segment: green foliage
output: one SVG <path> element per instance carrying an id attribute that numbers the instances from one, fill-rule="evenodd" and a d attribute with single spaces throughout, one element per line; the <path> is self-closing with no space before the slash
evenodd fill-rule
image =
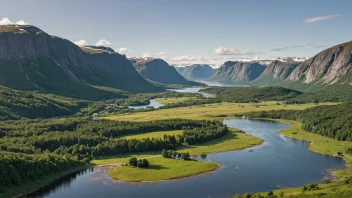
<path id="1" fill-rule="evenodd" d="M 207 93 L 214 94 L 219 98 L 220 98 L 222 102 L 249 102 L 272 101 L 281 101 L 296 97 L 302 94 L 302 92 L 297 91 L 290 89 L 279 87 L 274 87 L 268 86 L 270 87 L 213 87 L 200 90 Z"/>
<path id="2" fill-rule="evenodd" d="M 0 187 L 1 191 L 5 192 L 7 187 L 14 185 L 21 185 L 21 183 L 27 180 L 31 180 L 34 181 L 39 178 L 46 174 L 54 172 L 59 172 L 71 168 L 83 165 L 84 162 L 76 159 L 69 155 L 40 154 L 34 154 L 32 155 L 16 153 L 0 151 L 0 170 L 1 174 L 0 181 Z"/>
<path id="3" fill-rule="evenodd" d="M 240 117 L 245 116 L 252 118 L 266 118 L 281 119 L 296 120 L 302 122 L 302 128 L 306 131 L 324 136 L 330 137 L 342 141 L 352 141 L 352 135 L 350 132 L 352 129 L 351 121 L 352 119 L 352 102 L 331 106 L 319 106 L 301 111 L 297 110 L 287 110 L 267 111 L 255 112 L 235 115 Z"/>
<path id="4" fill-rule="evenodd" d="M 135 157 L 133 157 L 129 159 L 129 166 L 137 166 L 138 162 L 137 158 Z"/>
<path id="5" fill-rule="evenodd" d="M 73 114 L 77 112 L 81 108 L 87 105 L 88 103 L 83 101 L 79 101 L 57 96 L 53 95 L 45 95 L 32 92 L 27 92 L 14 90 L 0 86 L 0 120 L 16 119 L 20 119 L 21 117 L 32 118 L 43 118 L 57 116 L 63 116 Z"/>

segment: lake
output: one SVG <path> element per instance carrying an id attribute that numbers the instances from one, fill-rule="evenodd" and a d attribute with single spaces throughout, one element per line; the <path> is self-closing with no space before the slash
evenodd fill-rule
<path id="1" fill-rule="evenodd" d="M 315 153 L 308 150 L 309 143 L 305 141 L 295 140 L 276 133 L 277 131 L 288 128 L 289 125 L 271 121 L 236 119 L 224 120 L 224 122 L 227 126 L 240 129 L 247 133 L 261 138 L 265 140 L 262 145 L 237 151 L 233 151 L 211 154 L 198 158 L 201 160 L 217 162 L 223 165 L 219 170 L 213 173 L 177 180 L 155 183 L 142 183 L 132 184 L 124 182 L 115 181 L 110 178 L 107 173 L 107 168 L 98 167 L 83 171 L 65 178 L 51 186 L 40 191 L 33 195 L 33 197 L 58 198 L 66 197 L 85 198 L 105 197 L 126 198 L 154 197 L 159 198 L 178 198 L 182 197 L 203 198 L 211 197 L 216 198 L 227 198 L 237 193 L 270 191 L 282 187 L 297 187 L 305 184 L 316 183 L 320 182 L 325 176 L 329 177 L 328 169 L 343 169 L 346 163 L 341 159 L 330 156 Z M 238 170 L 234 169 L 238 166 Z"/>
<path id="2" fill-rule="evenodd" d="M 162 106 L 164 106 L 164 105 L 158 102 L 154 99 L 149 100 L 150 104 L 146 105 L 138 105 L 128 106 L 129 108 L 136 109 L 146 109 L 148 107 L 154 107 L 156 109 Z"/>

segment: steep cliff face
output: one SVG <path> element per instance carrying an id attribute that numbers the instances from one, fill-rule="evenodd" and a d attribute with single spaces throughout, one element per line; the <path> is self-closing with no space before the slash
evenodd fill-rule
<path id="1" fill-rule="evenodd" d="M 157 82 L 167 84 L 177 84 L 190 85 L 194 85 L 195 83 L 187 80 L 177 72 L 175 68 L 169 65 L 168 63 L 161 59 L 147 58 L 132 58 L 134 59 L 130 59 L 136 69 L 140 74 L 140 75 L 146 79 L 148 79 Z"/>
<path id="2" fill-rule="evenodd" d="M 215 73 L 215 68 L 214 70 L 211 66 L 204 64 L 194 64 L 194 65 L 183 67 L 175 67 L 178 72 L 184 77 L 189 80 L 201 80 L 206 79 L 210 77 Z"/>
<path id="3" fill-rule="evenodd" d="M 248 62 L 241 62 L 227 61 L 218 69 L 214 75 L 210 77 L 210 80 L 218 81 L 222 81 L 227 82 L 225 81 L 234 82 L 248 82 L 254 80 L 260 76 L 265 69 L 266 67 L 258 63 Z"/>
<path id="4" fill-rule="evenodd" d="M 339 82 L 343 83 L 347 82 L 351 83 L 351 78 L 350 74 L 352 69 L 352 41 L 346 43 L 340 44 L 327 49 L 319 53 L 315 56 L 297 66 L 294 70 L 290 75 L 287 80 L 292 81 L 297 81 L 301 80 L 305 83 L 318 82 L 325 84 L 333 84 Z"/>
<path id="5" fill-rule="evenodd" d="M 84 50 L 66 39 L 50 35 L 36 27 L 30 26 L 6 25 L 8 26 L 0 26 L 0 85 L 21 90 L 37 90 L 43 92 L 84 98 L 89 95 L 100 94 L 105 95 L 104 91 L 97 90 L 92 86 L 104 86 L 121 89 L 129 91 L 153 91 L 158 89 L 140 77 L 126 58 L 104 47 L 99 47 L 95 48 L 91 46 Z M 136 83 L 141 87 L 135 86 L 130 86 L 130 83 Z"/>
<path id="6" fill-rule="evenodd" d="M 277 81 L 281 81 L 286 79 L 292 72 L 297 66 L 300 63 L 294 62 L 284 62 L 277 60 L 274 61 L 266 67 L 262 74 L 256 79 L 255 78 L 255 82 L 265 82 L 267 83 Z"/>

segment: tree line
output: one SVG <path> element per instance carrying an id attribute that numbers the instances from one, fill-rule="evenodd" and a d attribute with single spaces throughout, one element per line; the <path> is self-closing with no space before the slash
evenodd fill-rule
<path id="1" fill-rule="evenodd" d="M 352 141 L 352 109 L 352 102 L 337 105 L 327 106 L 319 106 L 311 108 L 304 110 L 278 110 L 268 111 L 254 112 L 235 115 L 240 117 L 245 116 L 251 118 L 266 118 L 281 119 L 296 120 L 302 123 L 302 128 L 306 131 L 328 137 L 333 138 L 337 140 L 344 141 Z"/>

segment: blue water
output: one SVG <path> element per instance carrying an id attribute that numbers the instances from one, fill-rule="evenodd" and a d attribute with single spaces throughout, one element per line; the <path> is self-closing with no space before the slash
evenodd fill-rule
<path id="1" fill-rule="evenodd" d="M 67 197 L 90 198 L 101 197 L 130 198 L 151 197 L 162 198 L 166 197 L 171 198 L 189 197 L 196 198 L 205 198 L 209 197 L 218 198 L 227 198 L 237 193 L 269 191 L 281 187 L 297 187 L 306 184 L 320 182 L 325 176 L 329 176 L 327 169 L 343 169 L 346 163 L 341 159 L 315 153 L 308 150 L 308 142 L 289 138 L 276 133 L 279 130 L 285 129 L 289 127 L 288 125 L 276 122 L 270 121 L 235 119 L 223 121 L 227 126 L 241 129 L 247 133 L 265 139 L 262 145 L 242 150 L 225 152 L 203 156 L 202 160 L 220 163 L 223 165 L 217 172 L 179 180 L 148 184 L 133 184 L 115 181 L 108 176 L 106 168 L 99 167 L 87 170 L 80 173 L 64 179 L 50 187 L 36 193 L 33 197 L 58 198 Z M 234 169 L 238 166 L 238 170 Z"/>
<path id="2" fill-rule="evenodd" d="M 136 109 L 146 109 L 148 107 L 152 107 L 156 109 L 162 106 L 164 106 L 164 105 L 160 103 L 153 99 L 152 98 L 149 102 L 151 103 L 147 105 L 140 105 L 128 106 L 129 108 Z"/>

